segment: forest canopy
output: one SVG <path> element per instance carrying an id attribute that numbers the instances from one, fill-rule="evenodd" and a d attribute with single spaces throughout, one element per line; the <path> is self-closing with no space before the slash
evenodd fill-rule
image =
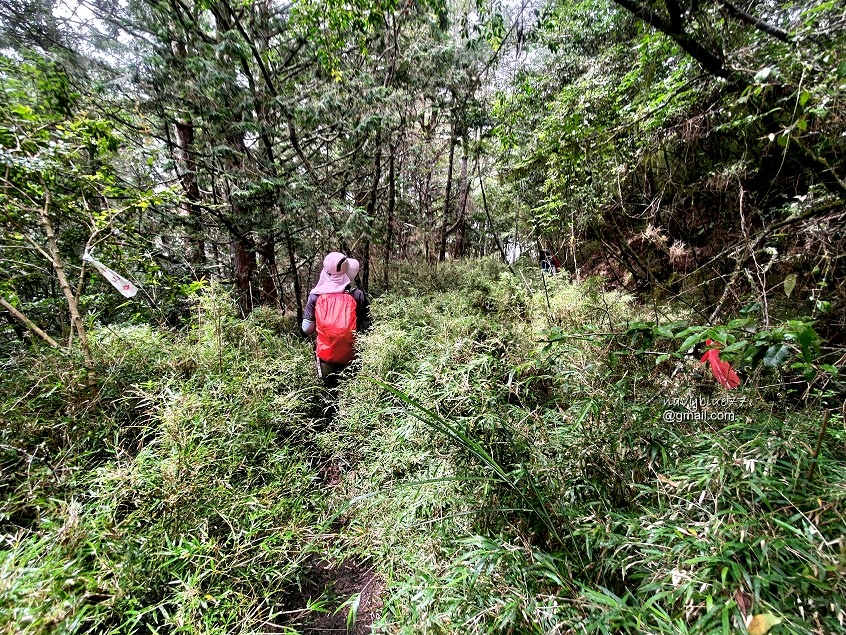
<path id="1" fill-rule="evenodd" d="M 767 296 L 775 285 L 796 275 L 795 312 L 824 317 L 836 338 L 844 321 L 841 232 L 846 181 L 844 165 L 844 13 L 838 2 L 762 2 L 743 7 L 729 2 L 492 2 L 212 2 L 52 2 L 13 0 L 2 8 L 3 180 L 2 298 L 47 332 L 69 334 L 78 314 L 106 322 L 134 320 L 179 324 L 185 290 L 202 281 L 219 281 L 233 288 L 243 316 L 260 304 L 301 316 L 305 293 L 324 253 L 333 248 L 359 255 L 364 290 L 385 290 L 400 263 L 496 254 L 508 261 L 545 248 L 576 276 L 603 275 L 613 286 L 669 297 L 683 296 L 711 321 Z M 81 265 L 86 250 L 126 273 L 144 292 L 127 304 Z M 7 310 L 6 343 L 30 334 Z"/>

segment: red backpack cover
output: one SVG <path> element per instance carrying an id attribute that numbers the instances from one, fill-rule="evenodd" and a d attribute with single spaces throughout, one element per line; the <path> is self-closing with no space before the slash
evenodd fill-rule
<path id="1" fill-rule="evenodd" d="M 317 356 L 323 361 L 339 364 L 349 363 L 355 356 L 354 345 L 357 322 L 356 313 L 356 301 L 350 293 L 330 293 L 320 295 L 315 306 L 315 317 L 317 334 L 316 347 Z"/>

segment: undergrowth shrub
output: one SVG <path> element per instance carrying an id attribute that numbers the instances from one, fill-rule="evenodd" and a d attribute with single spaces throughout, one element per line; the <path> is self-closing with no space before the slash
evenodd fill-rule
<path id="1" fill-rule="evenodd" d="M 371 562 L 384 587 L 379 633 L 743 633 L 745 618 L 767 612 L 784 620 L 772 634 L 836 632 L 843 627 L 846 568 L 846 457 L 843 412 L 831 410 L 823 428 L 819 410 L 780 399 L 780 388 L 757 390 L 750 382 L 730 394 L 719 387 L 696 355 L 667 346 L 659 337 L 633 343 L 629 330 L 655 333 L 686 317 L 666 307 L 641 306 L 590 281 L 580 284 L 486 261 L 419 271 L 404 293 L 373 300 L 374 328 L 359 339 L 360 356 L 340 391 L 339 418 L 324 421 L 311 347 L 289 334 L 287 320 L 267 310 L 240 321 L 232 300 L 213 287 L 196 299 L 188 331 L 172 332 L 137 326 L 97 329 L 91 336 L 101 390 L 92 401 L 78 360 L 49 352 L 6 360 L 0 383 L 0 411 L 10 424 L 0 431 L 0 524 L 0 629 L 4 632 L 282 632 L 307 561 L 317 553 Z M 731 409 L 731 418 L 684 418 L 690 397 L 711 399 L 694 410 L 707 416 Z M 317 467 L 328 460 L 339 475 L 329 488 Z"/>
<path id="2" fill-rule="evenodd" d="M 537 271 L 487 272 L 476 266 L 467 271 L 464 286 L 405 297 L 385 296 L 374 303 L 375 329 L 364 338 L 359 373 L 343 389 L 340 421 L 319 436 L 318 444 L 333 452 L 346 471 L 335 500 L 356 500 L 346 535 L 349 549 L 379 562 L 388 584 L 383 627 L 386 632 L 548 633 L 553 632 L 616 633 L 743 632 L 746 617 L 769 612 L 785 620 L 771 632 L 836 632 L 844 621 L 844 466 L 842 414 L 832 413 L 826 433 L 820 436 L 820 412 L 796 408 L 748 386 L 732 393 L 731 419 L 667 419 L 665 412 L 682 413 L 689 398 L 712 400 L 697 409 L 714 416 L 725 393 L 693 354 L 656 366 L 660 348 L 642 356 L 605 333 L 624 333 L 632 323 L 685 316 L 666 307 L 639 306 L 623 295 L 603 291 L 595 281 L 573 285 L 562 276 L 542 278 Z M 819 460 L 812 457 L 819 436 Z"/>
<path id="3" fill-rule="evenodd" d="M 55 353 L 13 360 L 17 372 L 3 377 L 2 413 L 11 424 L 2 431 L 3 498 L 0 502 L 0 633 L 83 632 L 193 632 L 216 633 L 262 629 L 286 608 L 301 563 L 313 552 L 329 518 L 315 484 L 312 407 L 316 388 L 310 347 L 286 335 L 278 335 L 271 317 L 258 313 L 254 319 L 236 320 L 228 298 L 212 288 L 195 305 L 195 323 L 187 333 L 156 331 L 144 326 L 110 327 L 92 332 L 92 349 L 98 364 L 99 394 L 92 400 L 67 359 Z"/>

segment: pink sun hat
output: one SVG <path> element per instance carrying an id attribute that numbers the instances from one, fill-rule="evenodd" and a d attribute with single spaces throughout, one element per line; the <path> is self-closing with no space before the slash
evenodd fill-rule
<path id="1" fill-rule="evenodd" d="M 360 267 L 359 261 L 353 258 L 348 258 L 347 261 L 348 265 L 347 276 L 351 281 L 354 281 L 359 271 Z"/>
<path id="2" fill-rule="evenodd" d="M 317 285 L 312 289 L 310 293 L 318 295 L 332 293 L 342 293 L 350 283 L 350 279 L 347 275 L 349 265 L 348 260 L 345 255 L 339 252 L 331 252 L 324 258 L 322 270 Z"/>

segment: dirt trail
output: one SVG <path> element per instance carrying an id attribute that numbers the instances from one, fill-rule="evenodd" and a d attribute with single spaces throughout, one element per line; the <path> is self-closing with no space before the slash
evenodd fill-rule
<path id="1" fill-rule="evenodd" d="M 298 587 L 291 590 L 285 601 L 286 627 L 294 628 L 303 635 L 322 635 L 334 633 L 361 635 L 372 633 L 372 624 L 381 616 L 384 581 L 376 574 L 373 562 L 350 557 L 337 561 L 331 561 L 318 554 L 312 554 L 303 563 L 297 577 Z M 320 486 L 334 488 L 340 486 L 343 476 L 338 460 L 321 452 L 313 442 L 306 443 Z M 312 410 L 316 433 L 333 426 L 338 415 L 337 398 L 321 394 L 315 401 Z M 338 537 L 344 523 L 337 520 L 325 551 Z"/>
<path id="2" fill-rule="evenodd" d="M 288 599 L 291 618 L 286 625 L 295 628 L 304 635 L 317 635 L 331 633 L 350 633 L 354 635 L 363 635 L 371 632 L 373 623 L 381 616 L 383 583 L 375 573 L 372 564 L 348 558 L 340 562 L 331 562 L 314 557 L 304 563 L 300 579 L 301 588 Z M 350 605 L 355 603 L 356 596 L 358 596 L 354 622 L 348 630 L 347 620 L 350 612 Z M 309 604 L 317 606 L 310 610 Z"/>

